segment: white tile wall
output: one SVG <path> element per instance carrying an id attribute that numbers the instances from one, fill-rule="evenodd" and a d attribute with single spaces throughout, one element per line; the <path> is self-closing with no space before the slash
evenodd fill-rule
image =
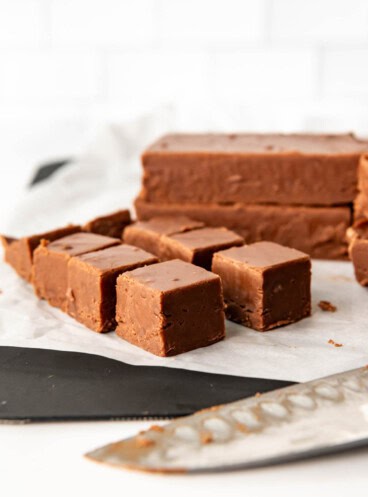
<path id="1" fill-rule="evenodd" d="M 183 41 L 191 45 L 198 44 L 209 46 L 214 45 L 248 42 L 261 42 L 264 37 L 265 25 L 265 2 L 261 0 L 228 0 L 224 1 L 202 0 L 169 1 L 165 0 L 158 3 L 158 13 L 157 22 L 159 29 L 159 36 L 161 40 L 172 42 Z"/>
<path id="2" fill-rule="evenodd" d="M 330 42 L 357 42 L 368 43 L 368 2 L 364 0 L 271 0 L 270 10 L 271 22 L 271 29 L 270 34 L 273 41 L 302 41 L 323 43 Z"/>
<path id="3" fill-rule="evenodd" d="M 0 130 L 6 130 L 8 139 L 0 140 L 0 153 L 12 167 L 0 166 L 3 175 L 0 185 L 25 184 L 36 161 L 76 153 L 92 125 L 112 119 L 117 120 L 164 102 L 182 111 L 180 126 L 197 130 L 207 126 L 228 129 L 335 130 L 352 129 L 368 136 L 368 0 L 0 0 Z"/>

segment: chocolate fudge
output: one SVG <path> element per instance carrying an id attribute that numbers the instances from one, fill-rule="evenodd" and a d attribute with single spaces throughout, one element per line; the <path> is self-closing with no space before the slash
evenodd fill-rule
<path id="1" fill-rule="evenodd" d="M 349 244 L 349 256 L 353 264 L 356 280 L 363 286 L 368 286 L 368 219 L 360 219 L 353 224 L 347 231 L 347 236 Z"/>
<path id="2" fill-rule="evenodd" d="M 189 231 L 168 236 L 163 236 L 161 240 L 161 251 L 160 260 L 180 259 L 202 267 L 211 271 L 212 257 L 215 252 L 234 246 L 239 246 L 244 244 L 244 240 L 237 234 L 225 228 L 203 228 Z"/>
<path id="3" fill-rule="evenodd" d="M 124 230 L 131 222 L 130 210 L 124 209 L 126 210 L 120 210 L 111 214 L 106 215 L 98 217 L 90 221 L 83 226 L 83 231 L 90 232 L 106 236 L 117 238 L 121 238 Z"/>
<path id="4" fill-rule="evenodd" d="M 29 282 L 31 281 L 32 274 L 33 256 L 34 251 L 38 246 L 42 240 L 53 241 L 71 234 L 81 231 L 81 226 L 70 225 L 65 227 L 35 235 L 27 236 L 18 239 L 5 236 L 1 236 L 2 244 L 4 248 L 4 256 L 5 260 L 18 274 L 20 276 Z"/>
<path id="5" fill-rule="evenodd" d="M 322 135 L 300 134 L 174 134 L 164 136 L 145 151 L 142 156 L 144 173 L 141 197 L 144 201 L 155 203 L 269 203 L 302 205 L 326 205 L 345 204 L 353 201 L 357 191 L 357 171 L 360 154 L 368 150 L 368 141 L 358 139 L 352 134 Z"/>
<path id="6" fill-rule="evenodd" d="M 119 276 L 117 280 L 116 333 L 122 338 L 154 354 L 161 356 L 171 356 L 212 344 L 225 337 L 224 310 L 221 282 L 218 276 L 204 269 L 179 260 L 172 260 L 126 272 Z"/>
<path id="7" fill-rule="evenodd" d="M 152 253 L 161 258 L 161 239 L 163 235 L 173 235 L 178 233 L 182 233 L 204 227 L 204 223 L 199 221 L 192 220 L 185 216 L 177 215 L 179 216 L 164 216 L 151 218 L 149 221 L 145 221 L 137 222 L 127 227 L 124 232 L 123 237 L 124 242 L 133 245 L 137 246 Z"/>
<path id="8" fill-rule="evenodd" d="M 315 207 L 242 204 L 225 205 L 211 204 L 206 205 L 196 204 L 154 204 L 138 198 L 135 203 L 138 219 L 147 220 L 155 216 L 184 215 L 203 222 L 210 227 L 223 226 L 238 233 L 248 243 L 264 240 L 271 241 L 295 248 L 307 253 L 313 258 L 328 259 L 347 259 L 347 253 L 346 230 L 351 223 L 351 207 Z"/>
<path id="9" fill-rule="evenodd" d="M 41 298 L 46 299 L 48 303 L 63 310 L 66 310 L 67 270 L 69 259 L 73 256 L 81 255 L 85 253 L 92 252 L 120 244 L 120 240 L 113 238 L 95 234 L 82 232 L 67 236 L 50 243 L 43 240 L 34 253 L 33 276 L 33 283 L 36 295 Z"/>
<path id="10" fill-rule="evenodd" d="M 213 257 L 212 271 L 221 277 L 223 287 L 227 318 L 234 321 L 259 331 L 265 331 L 297 321 L 311 314 L 311 262 L 309 256 L 299 251 L 270 242 L 259 242 L 247 246 L 231 248 L 217 253 Z"/>
<path id="11" fill-rule="evenodd" d="M 124 244 L 70 258 L 68 267 L 67 312 L 80 322 L 96 332 L 108 332 L 116 327 L 115 317 L 116 295 L 116 278 L 125 271 L 158 262 L 156 257 L 136 247 Z"/>

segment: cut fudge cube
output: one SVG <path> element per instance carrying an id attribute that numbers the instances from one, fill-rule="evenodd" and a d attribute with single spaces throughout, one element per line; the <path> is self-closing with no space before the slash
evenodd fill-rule
<path id="1" fill-rule="evenodd" d="M 294 322 L 310 315 L 311 311 L 311 264 L 309 256 L 299 251 L 270 242 L 259 242 L 246 246 L 229 249 L 215 254 L 213 260 L 212 271 L 221 277 L 223 286 L 227 317 L 231 320 L 260 331 L 264 331 Z"/>
<path id="2" fill-rule="evenodd" d="M 349 256 L 353 264 L 356 280 L 363 286 L 368 286 L 368 219 L 363 218 L 354 223 L 347 231 L 347 237 L 349 244 Z"/>
<path id="3" fill-rule="evenodd" d="M 199 267 L 177 260 L 173 260 L 126 272 L 117 278 L 116 333 L 121 337 L 139 347 L 159 356 L 173 356 L 194 349 L 212 344 L 225 337 L 224 310 L 221 282 L 218 276 Z"/>
<path id="4" fill-rule="evenodd" d="M 51 231 L 29 236 L 26 236 L 18 239 L 5 236 L 0 237 L 4 248 L 4 256 L 5 260 L 18 274 L 20 276 L 29 282 L 31 281 L 32 274 L 33 256 L 34 251 L 43 239 L 49 241 L 53 241 L 71 234 L 76 233 L 81 231 L 81 226 L 71 225 Z"/>
<path id="5" fill-rule="evenodd" d="M 185 216 L 163 216 L 161 217 L 155 217 L 147 221 L 136 222 L 125 229 L 123 237 L 125 243 L 137 246 L 161 258 L 161 237 L 164 235 L 172 235 L 177 233 L 181 233 L 200 228 L 204 226 L 203 222 L 194 221 Z"/>
<path id="6" fill-rule="evenodd" d="M 120 210 L 110 214 L 98 217 L 90 221 L 83 226 L 83 231 L 89 232 L 106 236 L 117 238 L 121 238 L 124 230 L 127 226 L 131 224 L 131 220 L 130 211 L 127 209 L 123 210 Z"/>
<path id="7" fill-rule="evenodd" d="M 212 259 L 214 253 L 234 246 L 240 246 L 244 244 L 243 238 L 231 231 L 225 228 L 203 228 L 186 232 L 162 237 L 161 242 L 161 260 L 180 259 L 202 267 L 209 270 L 211 269 Z"/>
<path id="8" fill-rule="evenodd" d="M 112 246 L 120 244 L 120 240 L 113 238 L 95 234 L 82 232 L 67 236 L 50 243 L 43 240 L 34 253 L 33 278 L 32 278 L 35 291 L 38 297 L 45 299 L 53 306 L 66 310 L 67 272 L 67 267 L 69 259 L 74 256 L 103 249 Z"/>
<path id="9" fill-rule="evenodd" d="M 116 279 L 122 272 L 158 262 L 156 257 L 136 247 L 128 245 L 120 245 L 70 258 L 68 268 L 67 312 L 80 322 L 96 332 L 105 332 L 113 330 L 116 324 L 115 319 L 116 295 Z"/>

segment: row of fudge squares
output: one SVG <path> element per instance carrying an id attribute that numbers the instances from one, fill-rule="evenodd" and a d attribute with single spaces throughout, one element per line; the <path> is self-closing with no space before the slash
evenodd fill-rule
<path id="1" fill-rule="evenodd" d="M 163 356 L 173 355 L 217 342 L 225 336 L 224 307 L 228 318 L 257 330 L 264 331 L 296 321 L 310 315 L 310 260 L 308 256 L 295 250 L 269 242 L 261 242 L 216 252 L 213 257 L 212 272 L 200 267 L 177 259 L 159 263 L 157 257 L 137 247 L 120 243 L 115 239 L 79 232 L 52 243 L 43 242 L 36 250 L 34 257 L 34 284 L 37 295 L 63 310 L 93 330 L 102 332 L 114 329 L 120 337 L 152 353 Z"/>
<path id="2" fill-rule="evenodd" d="M 168 219 L 154 219 L 149 223 L 139 223 L 125 229 L 124 241 L 133 232 L 136 246 L 143 238 L 150 253 L 139 247 L 121 243 L 119 239 L 88 233 L 78 232 L 52 242 L 43 240 L 33 254 L 33 282 L 37 295 L 65 311 L 95 331 L 108 331 L 117 327 L 117 334 L 136 345 L 159 355 L 172 355 L 216 342 L 224 337 L 224 306 L 222 288 L 224 293 L 227 317 L 245 325 L 263 331 L 298 320 L 310 314 L 310 258 L 303 253 L 269 242 L 262 242 L 242 247 L 238 236 L 226 230 L 204 228 L 202 224 L 184 218 Z M 203 268 L 178 260 L 158 264 L 158 260 L 176 257 L 213 269 L 212 273 Z M 182 241 L 180 234 L 185 235 Z"/>

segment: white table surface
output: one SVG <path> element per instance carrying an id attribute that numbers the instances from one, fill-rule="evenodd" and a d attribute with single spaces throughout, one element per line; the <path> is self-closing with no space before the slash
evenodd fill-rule
<path id="1" fill-rule="evenodd" d="M 150 497 L 161 496 L 188 497 L 192 495 L 224 497 L 241 495 L 245 497 L 272 496 L 314 497 L 343 496 L 359 497 L 368 495 L 368 448 L 345 454 L 267 468 L 219 474 L 188 476 L 159 475 L 121 470 L 93 463 L 83 458 L 85 452 L 104 444 L 133 434 L 149 426 L 150 422 L 116 422 L 84 422 L 17 425 L 0 425 L 0 496 L 5 497 L 38 497 L 77 496 L 100 497 L 121 495 L 138 497 L 146 495 Z"/>

